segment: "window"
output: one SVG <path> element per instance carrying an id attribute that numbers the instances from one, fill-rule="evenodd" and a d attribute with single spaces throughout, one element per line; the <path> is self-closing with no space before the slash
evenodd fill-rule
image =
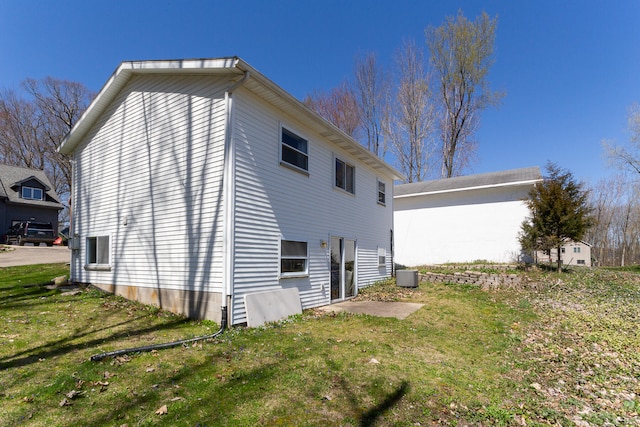
<path id="1" fill-rule="evenodd" d="M 577 259 L 577 264 L 580 265 L 585 265 L 585 260 L 581 259 L 579 259 L 578 261 Z"/>
<path id="2" fill-rule="evenodd" d="M 353 194 L 355 194 L 355 168 L 337 158 L 335 160 L 335 186 Z"/>
<path id="3" fill-rule="evenodd" d="M 378 189 L 378 204 L 383 205 L 383 207 L 386 203 L 386 184 L 378 179 L 377 183 Z"/>
<path id="4" fill-rule="evenodd" d="M 382 247 L 378 247 L 378 263 L 379 267 L 383 267 L 386 266 L 386 248 Z"/>
<path id="5" fill-rule="evenodd" d="M 574 247 L 573 250 L 574 253 L 580 253 L 580 249 L 582 248 L 579 247 Z"/>
<path id="6" fill-rule="evenodd" d="M 308 171 L 308 141 L 288 130 L 282 127 L 281 132 L 281 163 L 292 166 L 303 171 Z"/>
<path id="7" fill-rule="evenodd" d="M 561 253 L 565 253 L 565 249 L 563 246 L 561 249 Z"/>
<path id="8" fill-rule="evenodd" d="M 24 199 L 35 200 L 43 200 L 43 190 L 39 188 L 27 187 L 22 187 L 22 198 Z"/>
<path id="9" fill-rule="evenodd" d="M 108 266 L 110 262 L 110 240 L 109 236 L 99 236 L 95 237 L 88 237 L 86 240 L 86 264 L 89 266 L 103 265 Z"/>
<path id="10" fill-rule="evenodd" d="M 280 270 L 281 276 L 298 276 L 307 274 L 308 252 L 307 242 L 286 240 L 281 240 L 281 261 Z"/>

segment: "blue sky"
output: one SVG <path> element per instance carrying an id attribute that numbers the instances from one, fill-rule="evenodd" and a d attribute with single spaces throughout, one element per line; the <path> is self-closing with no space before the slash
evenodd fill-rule
<path id="1" fill-rule="evenodd" d="M 116 0 L 0 0 L 0 88 L 18 88 L 23 78 L 52 76 L 80 82 L 97 92 L 122 60 L 239 56 L 300 100 L 315 90 L 329 90 L 351 76 L 355 54 L 374 51 L 382 62 L 390 66 L 394 53 L 408 37 L 424 44 L 424 28 L 438 25 L 461 9 L 471 20 L 483 11 L 498 17 L 495 62 L 490 74 L 491 88 L 507 92 L 501 106 L 482 114 L 477 160 L 466 173 L 479 173 L 531 166 L 544 166 L 549 159 L 572 171 L 577 178 L 592 183 L 617 172 L 607 166 L 601 146 L 602 139 L 627 142 L 626 113 L 631 103 L 640 102 L 640 0 L 592 1 L 514 1 L 424 1 L 251 0 L 240 1 Z"/>

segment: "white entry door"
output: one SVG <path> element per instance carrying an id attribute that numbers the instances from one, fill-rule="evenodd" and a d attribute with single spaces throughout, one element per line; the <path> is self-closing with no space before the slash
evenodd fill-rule
<path id="1" fill-rule="evenodd" d="M 331 239 L 331 301 L 343 300 L 355 296 L 356 292 L 356 241 L 354 240 L 333 236 Z"/>

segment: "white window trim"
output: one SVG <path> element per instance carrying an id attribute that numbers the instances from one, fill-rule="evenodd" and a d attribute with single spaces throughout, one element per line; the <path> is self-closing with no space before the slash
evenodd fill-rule
<path id="1" fill-rule="evenodd" d="M 332 169 L 332 173 L 331 177 L 332 177 L 333 188 L 344 193 L 352 196 L 356 196 L 357 186 L 356 177 L 357 173 L 357 169 L 355 165 L 346 161 L 334 154 L 333 159 Z M 346 166 L 349 166 L 353 168 L 353 193 L 343 188 L 336 185 L 336 161 L 342 162 L 345 166 L 345 176 L 346 174 Z M 345 177 L 345 188 L 346 186 L 346 175 Z"/>
<path id="2" fill-rule="evenodd" d="M 386 182 L 378 178 L 377 177 L 376 184 L 376 194 L 377 204 L 381 206 L 386 206 L 386 199 L 387 201 L 386 192 Z M 380 202 L 380 184 L 384 184 L 384 193 L 383 191 L 385 201 L 384 202 Z"/>
<path id="3" fill-rule="evenodd" d="M 387 252 L 385 247 L 378 247 L 377 250 L 377 260 L 378 266 L 379 268 L 384 267 L 386 267 L 387 257 Z M 384 263 L 381 263 L 380 260 L 381 257 L 384 257 Z"/>
<path id="4" fill-rule="evenodd" d="M 40 200 L 40 201 L 44 200 L 44 190 L 40 188 L 28 186 L 22 186 L 21 189 L 21 197 L 26 200 Z M 36 190 L 40 192 L 40 198 L 30 197 L 25 197 L 25 190 L 28 190 L 27 189 L 31 191 L 32 197 L 33 195 L 34 190 Z"/>
<path id="5" fill-rule="evenodd" d="M 113 257 L 112 243 L 113 241 L 111 234 L 107 233 L 102 234 L 98 233 L 94 235 L 90 235 L 84 238 L 85 249 L 84 253 L 85 261 L 84 269 L 92 271 L 110 271 L 112 263 Z M 105 264 L 95 263 L 89 263 L 89 255 L 88 248 L 89 250 L 88 240 L 93 238 L 97 239 L 103 237 L 107 237 L 109 240 L 108 253 L 109 251 L 109 263 Z M 96 258 L 98 258 L 97 253 L 96 254 Z M 96 251 L 98 247 L 97 245 Z"/>
<path id="6" fill-rule="evenodd" d="M 299 278 L 309 277 L 309 265 L 310 261 L 309 252 L 309 241 L 304 239 L 289 239 L 281 237 L 278 243 L 278 274 L 280 279 Z M 281 272 L 282 254 L 282 241 L 287 241 L 302 242 L 306 243 L 307 252 L 305 257 L 287 257 L 286 259 L 305 259 L 305 270 L 298 272 Z"/>
<path id="7" fill-rule="evenodd" d="M 279 127 L 278 138 L 279 155 L 278 159 L 280 165 L 289 169 L 307 176 L 309 176 L 310 163 L 311 157 L 311 147 L 310 140 L 300 132 L 294 128 L 290 126 L 281 123 Z M 303 154 L 307 156 L 307 169 L 300 168 L 299 166 L 286 162 L 283 158 L 283 146 L 284 142 L 282 141 L 283 129 L 285 129 L 289 132 L 306 141 L 307 143 L 307 153 L 301 152 L 293 147 L 290 148 Z"/>

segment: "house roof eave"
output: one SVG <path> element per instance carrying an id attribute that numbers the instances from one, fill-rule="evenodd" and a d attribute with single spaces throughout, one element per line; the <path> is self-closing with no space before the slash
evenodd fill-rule
<path id="1" fill-rule="evenodd" d="M 57 149 L 60 153 L 68 155 L 72 153 L 90 130 L 93 125 L 104 112 L 133 75 L 150 73 L 161 74 L 230 74 L 241 75 L 248 71 L 250 78 L 243 86 L 284 112 L 309 126 L 336 146 L 343 149 L 365 164 L 397 180 L 404 180 L 404 175 L 379 158 L 337 127 L 326 120 L 240 58 L 229 57 L 206 59 L 159 60 L 122 62 L 109 78 L 96 97 Z"/>

